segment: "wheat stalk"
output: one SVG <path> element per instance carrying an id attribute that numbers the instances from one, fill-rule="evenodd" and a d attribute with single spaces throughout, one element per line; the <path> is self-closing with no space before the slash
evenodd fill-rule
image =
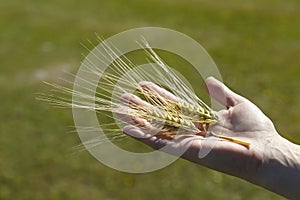
<path id="1" fill-rule="evenodd" d="M 149 60 L 150 65 L 147 70 L 138 68 L 125 56 L 121 58 L 117 56 L 116 51 L 119 51 L 113 45 L 102 42 L 106 52 L 109 58 L 99 60 L 104 64 L 108 64 L 110 59 L 115 60 L 111 65 L 111 72 L 104 71 L 100 68 L 91 60 L 87 59 L 86 66 L 87 72 L 96 75 L 101 76 L 102 80 L 98 84 L 100 91 L 96 92 L 96 96 L 89 95 L 87 86 L 79 86 L 88 92 L 78 92 L 63 86 L 47 83 L 57 90 L 61 94 L 57 95 L 39 95 L 38 100 L 49 101 L 53 106 L 94 110 L 100 114 L 108 116 L 119 123 L 125 125 L 127 123 L 108 114 L 113 113 L 132 117 L 132 119 L 140 119 L 133 121 L 135 125 L 141 128 L 148 129 L 144 122 L 151 125 L 153 132 L 153 127 L 158 130 L 156 136 L 161 138 L 172 139 L 177 135 L 187 134 L 200 135 L 204 137 L 211 136 L 224 140 L 230 141 L 244 146 L 248 148 L 250 143 L 233 138 L 216 134 L 208 131 L 209 126 L 219 121 L 218 117 L 212 109 L 208 106 L 193 92 L 176 72 L 167 66 L 145 40 L 142 45 Z M 112 141 L 114 140 L 126 137 L 122 132 L 121 128 L 114 128 L 114 123 L 101 124 L 104 131 Z M 168 88 L 177 99 L 167 98 L 146 84 L 141 85 L 140 82 L 145 81 L 154 82 L 159 86 Z M 129 91 L 136 91 L 136 95 L 146 103 L 140 104 L 131 103 L 127 104 L 120 101 L 122 94 L 126 93 Z M 95 138 L 84 146 L 88 145 L 92 147 L 100 144 L 106 140 L 102 138 Z M 79 97 L 80 100 L 73 101 L 67 96 Z M 96 84 L 88 80 L 82 80 L 88 85 Z M 85 131 L 91 131 L 93 127 L 86 128 Z M 113 91 L 115 96 L 112 96 Z"/>

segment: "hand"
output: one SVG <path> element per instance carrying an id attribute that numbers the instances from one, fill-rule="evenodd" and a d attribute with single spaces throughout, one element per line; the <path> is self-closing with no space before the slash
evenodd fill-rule
<path id="1" fill-rule="evenodd" d="M 188 160 L 204 165 L 213 169 L 244 178 L 249 175 L 249 171 L 254 171 L 262 162 L 265 143 L 270 142 L 277 134 L 272 123 L 256 106 L 246 99 L 236 94 L 230 90 L 220 82 L 213 78 L 208 78 L 206 82 L 208 90 L 211 96 L 229 109 L 217 112 L 220 122 L 208 128 L 217 135 L 223 135 L 232 137 L 250 142 L 250 148 L 248 149 L 241 145 L 224 140 L 218 141 L 213 148 L 204 144 L 203 137 L 192 135 L 182 137 L 178 135 L 172 142 L 177 143 L 174 146 L 174 153 L 180 147 L 184 148 L 186 144 L 189 145 L 182 157 Z M 131 125 L 124 128 L 125 133 L 145 143 L 155 149 L 159 149 L 169 143 L 169 140 L 163 140 L 155 136 L 148 137 L 146 132 L 135 126 Z M 176 101 L 178 99 L 174 95 L 152 83 L 143 82 L 142 84 L 146 84 L 158 93 L 165 97 Z M 124 94 L 122 98 L 137 104 L 144 105 L 147 104 L 131 94 Z M 205 158 L 199 158 L 199 150 L 206 151 L 202 148 L 212 148 L 210 153 Z M 188 139 L 193 142 L 187 142 Z"/>
<path id="2" fill-rule="evenodd" d="M 130 136 L 146 144 L 155 149 L 159 149 L 167 144 L 171 144 L 168 153 L 177 152 L 178 148 L 187 148 L 181 157 L 188 160 L 225 173 L 242 178 L 256 184 L 260 185 L 281 194 L 284 192 L 278 191 L 277 187 L 270 184 L 271 180 L 263 180 L 264 175 L 260 173 L 269 167 L 269 160 L 281 156 L 274 153 L 275 146 L 287 143 L 277 132 L 271 120 L 263 114 L 261 110 L 248 100 L 231 91 L 222 83 L 211 77 L 206 80 L 208 91 L 210 95 L 223 105 L 228 109 L 217 112 L 220 122 L 210 126 L 209 130 L 218 135 L 222 135 L 249 142 L 251 147 L 247 148 L 239 144 L 224 140 L 219 140 L 213 147 L 201 136 L 192 135 L 175 137 L 172 141 L 164 139 L 151 135 L 145 131 L 133 125 L 126 126 L 123 131 Z M 153 89 L 166 98 L 176 100 L 177 97 L 165 90 L 152 83 L 146 82 L 141 83 L 146 84 Z M 142 101 L 133 95 L 125 94 L 121 97 L 126 101 L 133 102 L 136 104 L 145 104 Z M 203 158 L 199 157 L 199 151 L 204 151 L 209 149 L 209 153 Z M 277 162 L 286 165 L 284 157 Z"/>

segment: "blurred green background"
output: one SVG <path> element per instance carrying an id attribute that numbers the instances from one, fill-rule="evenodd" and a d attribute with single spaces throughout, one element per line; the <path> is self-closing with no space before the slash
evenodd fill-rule
<path id="1" fill-rule="evenodd" d="M 35 100 L 36 92 L 48 92 L 49 88 L 42 84 L 42 80 L 60 83 L 60 77 L 64 77 L 63 71 L 76 72 L 83 57 L 80 53 L 88 53 L 79 43 L 87 43 L 87 39 L 95 40 L 95 33 L 105 38 L 128 29 L 147 26 L 159 26 L 173 29 L 187 34 L 204 46 L 218 66 L 225 83 L 237 92 L 253 101 L 273 120 L 279 132 L 292 141 L 300 143 L 300 90 L 299 86 L 300 60 L 300 1 L 264 0 L 247 1 L 173 0 L 152 0 L 148 1 L 130 0 L 125 1 L 73 0 L 56 0 L 48 1 L 26 0 L 22 1 L 12 0 L 6 1 L 0 0 L 0 88 L 1 92 L 0 121 L 0 199 L 184 199 L 283 199 L 277 195 L 238 179 L 213 171 L 183 160 L 179 160 L 162 170 L 146 174 L 128 174 L 116 171 L 101 164 L 85 151 L 75 153 L 70 149 L 80 143 L 76 134 L 69 134 L 73 124 L 71 110 L 60 110 Z M 193 80 L 192 84 L 197 86 L 197 80 Z"/>

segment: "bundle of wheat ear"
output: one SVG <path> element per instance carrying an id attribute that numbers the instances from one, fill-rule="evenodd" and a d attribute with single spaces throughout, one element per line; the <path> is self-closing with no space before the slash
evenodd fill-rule
<path id="1" fill-rule="evenodd" d="M 105 135 L 91 140 L 83 145 L 92 147 L 99 145 L 108 140 L 116 140 L 127 137 L 122 131 L 122 128 L 129 123 L 134 125 L 148 132 L 154 133 L 156 137 L 171 140 L 178 136 L 185 135 L 199 135 L 204 138 L 213 137 L 239 144 L 249 148 L 250 143 L 227 136 L 210 132 L 208 128 L 211 124 L 219 123 L 219 119 L 216 113 L 200 99 L 196 95 L 188 84 L 180 74 L 166 64 L 151 47 L 146 41 L 142 45 L 145 53 L 148 60 L 148 64 L 141 67 L 134 64 L 125 56 L 118 56 L 118 49 L 111 44 L 102 41 L 102 45 L 96 47 L 86 58 L 82 65 L 85 72 L 99 78 L 95 80 L 90 80 L 86 79 L 81 81 L 84 85 L 78 85 L 78 83 L 74 83 L 76 87 L 81 89 L 76 91 L 67 87 L 55 84 L 49 84 L 61 94 L 41 96 L 38 99 L 47 101 L 56 106 L 76 109 L 93 110 L 98 114 L 99 124 Z M 76 127 L 87 131 L 93 131 L 94 127 Z M 91 92 L 90 86 L 94 86 L 97 83 L 97 89 L 95 93 Z"/>

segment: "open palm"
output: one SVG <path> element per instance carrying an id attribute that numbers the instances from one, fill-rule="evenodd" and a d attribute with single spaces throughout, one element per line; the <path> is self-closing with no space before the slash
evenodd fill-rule
<path id="1" fill-rule="evenodd" d="M 255 172 L 262 162 L 268 152 L 264 147 L 272 142 L 274 138 L 279 137 L 270 119 L 263 114 L 261 110 L 248 100 L 238 95 L 230 90 L 222 83 L 211 77 L 205 81 L 210 95 L 223 105 L 228 109 L 217 112 L 220 121 L 209 127 L 209 132 L 212 132 L 216 135 L 220 135 L 230 137 L 249 142 L 250 148 L 225 140 L 216 139 L 209 142 L 201 136 L 189 135 L 175 137 L 172 141 L 160 138 L 154 135 L 149 135 L 149 133 L 133 125 L 126 126 L 123 131 L 130 136 L 139 140 L 155 149 L 159 149 L 168 144 L 171 148 L 167 149 L 167 153 L 176 154 L 179 148 L 185 149 L 184 153 L 180 156 L 185 159 L 192 161 L 213 169 L 251 181 Z M 160 94 L 169 99 L 176 100 L 174 95 L 152 83 L 143 83 L 144 84 L 149 84 Z M 128 102 L 133 101 L 137 104 L 145 104 L 132 95 L 124 94 L 122 99 Z M 209 153 L 204 156 L 199 156 L 201 151 Z"/>

